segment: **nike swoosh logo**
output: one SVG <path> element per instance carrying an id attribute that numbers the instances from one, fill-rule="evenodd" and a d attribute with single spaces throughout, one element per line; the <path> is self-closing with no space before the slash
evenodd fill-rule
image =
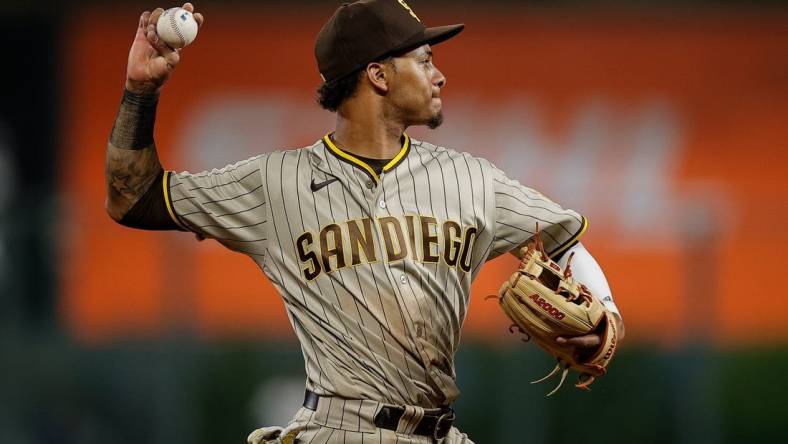
<path id="1" fill-rule="evenodd" d="M 317 192 L 318 191 L 324 187 L 334 182 L 339 180 L 338 178 L 334 177 L 319 183 L 314 182 L 314 177 L 311 182 L 310 187 L 313 192 Z"/>

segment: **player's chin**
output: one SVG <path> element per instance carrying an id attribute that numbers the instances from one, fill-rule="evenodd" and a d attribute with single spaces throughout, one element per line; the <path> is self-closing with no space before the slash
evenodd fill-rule
<path id="1" fill-rule="evenodd" d="M 443 114 L 439 101 L 430 104 L 426 104 L 418 109 L 414 109 L 409 113 L 413 119 L 409 122 L 408 126 L 426 126 L 431 129 L 435 129 L 443 123 Z"/>
<path id="2" fill-rule="evenodd" d="M 431 129 L 435 129 L 439 127 L 443 122 L 443 115 L 442 113 L 438 113 L 438 114 L 431 118 L 426 124 L 427 127 Z"/>
<path id="3" fill-rule="evenodd" d="M 430 119 L 426 122 L 426 126 L 431 129 L 435 129 L 439 127 L 443 122 L 444 118 L 443 114 L 441 110 L 438 110 L 437 112 L 432 115 Z"/>
<path id="4" fill-rule="evenodd" d="M 433 98 L 430 104 L 427 108 L 427 112 L 423 124 L 429 128 L 434 129 L 438 127 L 442 124 L 444 119 L 442 111 L 442 104 L 440 98 Z"/>

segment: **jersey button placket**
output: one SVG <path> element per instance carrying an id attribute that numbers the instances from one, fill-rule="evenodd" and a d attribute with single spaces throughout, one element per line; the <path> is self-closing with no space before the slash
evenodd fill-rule
<path id="1" fill-rule="evenodd" d="M 382 210 L 386 210 L 387 205 L 385 201 L 384 195 L 382 191 L 383 185 L 383 179 L 384 175 L 382 173 L 378 178 L 377 184 L 371 181 L 372 180 L 368 181 L 375 187 L 370 191 L 374 191 L 373 201 L 376 201 L 375 205 L 379 208 L 378 213 L 383 214 Z"/>

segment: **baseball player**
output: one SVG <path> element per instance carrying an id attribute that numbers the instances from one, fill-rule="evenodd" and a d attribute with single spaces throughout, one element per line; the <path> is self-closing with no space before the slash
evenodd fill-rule
<path id="1" fill-rule="evenodd" d="M 320 106 L 336 114 L 336 127 L 308 147 L 264 153 L 222 168 L 195 174 L 162 169 L 152 136 L 159 93 L 182 55 L 159 40 L 154 27 L 163 10 L 143 13 L 130 51 L 125 89 L 107 148 L 107 213 L 120 224 L 139 229 L 188 231 L 209 238 L 253 259 L 280 293 L 303 352 L 307 377 L 305 402 L 286 427 L 264 427 L 250 434 L 249 442 L 327 442 L 472 443 L 456 426 L 452 404 L 459 396 L 453 361 L 469 302 L 471 284 L 485 262 L 507 252 L 514 253 L 532 237 L 538 223 L 546 249 L 554 259 L 571 250 L 575 252 L 574 273 L 617 314 L 606 280 L 595 260 L 577 241 L 587 228 L 587 219 L 509 178 L 487 160 L 410 138 L 405 130 L 413 125 L 439 126 L 442 120 L 441 94 L 447 79 L 433 62 L 433 47 L 463 31 L 464 24 L 428 28 L 404 0 L 366 0 L 340 6 L 316 36 L 315 55 L 323 82 L 318 91 Z M 585 349 L 599 346 L 600 338 L 595 335 L 558 339 Z M 201 26 L 205 18 L 196 12 L 194 17 Z"/>

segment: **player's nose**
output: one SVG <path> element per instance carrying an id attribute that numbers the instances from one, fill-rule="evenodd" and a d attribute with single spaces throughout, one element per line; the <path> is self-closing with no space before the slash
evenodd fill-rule
<path id="1" fill-rule="evenodd" d="M 433 80 L 433 84 L 441 88 L 445 87 L 447 80 L 446 78 L 441 71 L 436 68 L 435 73 L 434 79 Z"/>

